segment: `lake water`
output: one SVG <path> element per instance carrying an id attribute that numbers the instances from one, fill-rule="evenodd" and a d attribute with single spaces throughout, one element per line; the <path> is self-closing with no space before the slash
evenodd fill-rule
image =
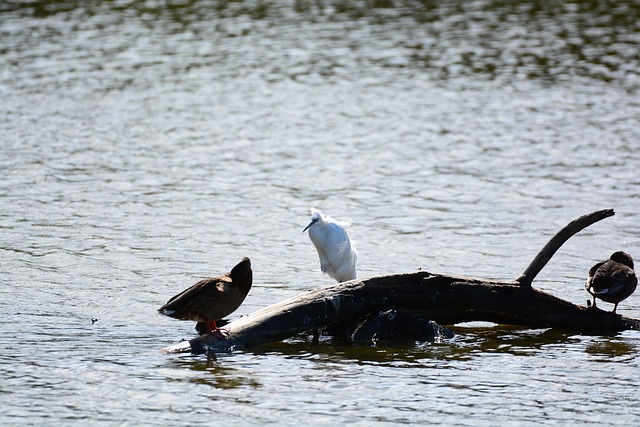
<path id="1" fill-rule="evenodd" d="M 423 269 L 450 274 L 509 280 L 520 275 L 546 241 L 569 221 L 595 210 L 614 207 L 616 215 L 584 230 L 564 245 L 534 282 L 534 286 L 582 306 L 589 298 L 583 287 L 588 267 L 621 249 L 640 259 L 640 4 L 636 1 L 511 2 L 507 1 L 163 1 L 12 1 L 0 4 L 0 264 L 0 424 L 5 425 L 533 425 L 640 425 L 640 332 L 631 331 L 612 336 L 583 336 L 568 332 L 476 324 L 455 326 L 456 337 L 439 343 L 380 345 L 312 342 L 304 335 L 254 350 L 207 356 L 162 355 L 160 349 L 195 336 L 194 324 L 159 316 L 156 311 L 168 298 L 203 277 L 224 274 L 244 256 L 252 258 L 255 285 L 234 318 L 312 288 L 333 284 L 320 270 L 317 254 L 303 229 L 314 206 L 339 219 L 352 218 L 361 277 Z M 640 318 L 640 297 L 637 293 L 619 305 L 619 313 Z"/>

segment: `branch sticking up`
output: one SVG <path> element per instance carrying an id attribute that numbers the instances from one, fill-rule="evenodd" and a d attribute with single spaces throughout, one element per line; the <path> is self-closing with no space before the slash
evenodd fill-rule
<path id="1" fill-rule="evenodd" d="M 571 222 L 561 230 L 552 238 L 549 241 L 538 254 L 521 276 L 515 280 L 522 286 L 531 286 L 532 282 L 539 273 L 546 265 L 561 246 L 570 238 L 585 228 L 605 218 L 615 215 L 614 209 L 606 209 L 593 212 L 583 216 Z"/>

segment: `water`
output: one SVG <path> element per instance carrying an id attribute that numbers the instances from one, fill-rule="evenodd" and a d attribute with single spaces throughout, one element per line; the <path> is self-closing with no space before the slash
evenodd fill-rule
<path id="1" fill-rule="evenodd" d="M 255 286 L 235 317 L 332 281 L 321 274 L 314 248 L 303 231 L 313 205 L 338 218 L 353 218 L 362 276 L 427 269 L 436 272 L 502 279 L 517 277 L 551 236 L 572 219 L 597 209 L 614 208 L 618 214 L 581 232 L 563 246 L 533 285 L 579 305 L 588 300 L 583 285 L 588 267 L 619 249 L 640 258 L 640 122 L 639 2 L 401 2 L 260 2 L 12 1 L 0 5 L 0 279 L 1 287 L 0 424 L 13 425 L 245 425 L 434 424 L 451 425 L 640 424 L 638 399 L 640 334 L 631 331 L 612 336 L 584 336 L 558 331 L 475 325 L 455 328 L 457 337 L 445 342 L 370 346 L 322 342 L 316 346 L 303 336 L 249 351 L 207 357 L 163 355 L 159 349 L 193 336 L 193 324 L 158 316 L 155 310 L 172 295 L 201 278 L 225 273 L 244 256 L 252 258 Z M 640 317 L 640 299 L 634 294 L 618 308 L 625 316 Z"/>

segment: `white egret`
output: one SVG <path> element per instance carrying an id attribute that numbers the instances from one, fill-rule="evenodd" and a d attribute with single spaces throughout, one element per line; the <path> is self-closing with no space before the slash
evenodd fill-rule
<path id="1" fill-rule="evenodd" d="M 303 233 L 308 229 L 308 234 L 318 253 L 322 271 L 339 282 L 357 279 L 356 267 L 357 257 L 357 252 L 346 229 L 351 225 L 351 222 L 342 222 L 325 215 L 319 209 L 311 208 L 312 217 L 311 222 L 304 228 Z"/>

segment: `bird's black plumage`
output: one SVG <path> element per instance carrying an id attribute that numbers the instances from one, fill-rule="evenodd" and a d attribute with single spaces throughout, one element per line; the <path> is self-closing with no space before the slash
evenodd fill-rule
<path id="1" fill-rule="evenodd" d="M 212 332 L 217 328 L 215 322 L 234 312 L 242 303 L 246 297 L 252 285 L 252 272 L 250 259 L 246 257 L 228 273 L 219 277 L 203 279 L 170 299 L 167 303 L 160 307 L 159 312 L 170 317 L 183 320 L 192 320 L 206 323 L 208 332 Z"/>
<path id="2" fill-rule="evenodd" d="M 588 279 L 585 284 L 585 288 L 593 297 L 593 307 L 596 307 L 596 298 L 601 299 L 603 301 L 615 304 L 612 312 L 615 313 L 617 308 L 618 303 L 629 297 L 635 290 L 637 286 L 637 278 L 635 274 L 633 261 L 630 255 L 621 251 L 617 251 L 608 260 L 595 264 L 589 271 Z"/>

